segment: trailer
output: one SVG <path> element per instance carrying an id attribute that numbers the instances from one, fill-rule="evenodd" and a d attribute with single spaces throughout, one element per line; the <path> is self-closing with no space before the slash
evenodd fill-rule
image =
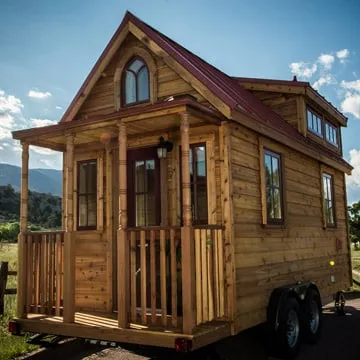
<path id="1" fill-rule="evenodd" d="M 315 342 L 320 334 L 322 303 L 351 284 L 351 266 L 348 233 L 345 175 L 351 173 L 352 167 L 342 159 L 341 128 L 347 125 L 347 119 L 306 82 L 244 78 L 228 76 L 128 12 L 58 124 L 13 132 L 13 137 L 22 142 L 21 222 L 19 242 L 17 318 L 10 325 L 14 333 L 22 331 L 175 348 L 180 351 L 195 350 L 267 321 L 274 354 L 285 357 L 295 356 L 300 346 L 300 331 L 306 341 Z M 32 144 L 63 153 L 63 222 L 61 232 L 29 232 L 27 228 L 29 148 Z"/>

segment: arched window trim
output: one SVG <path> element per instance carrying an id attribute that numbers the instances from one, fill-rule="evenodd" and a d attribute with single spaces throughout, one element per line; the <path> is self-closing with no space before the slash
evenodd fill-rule
<path id="1" fill-rule="evenodd" d="M 150 52 L 143 48 L 134 46 L 121 52 L 121 57 L 116 67 L 114 78 L 114 107 L 115 111 L 119 110 L 123 107 L 122 100 L 122 95 L 123 91 L 122 84 L 122 77 L 124 70 L 126 66 L 133 58 L 138 57 L 142 58 L 148 69 L 149 77 L 149 99 L 146 103 L 155 103 L 157 99 L 157 69 L 155 61 L 153 57 Z M 133 103 L 125 106 L 140 106 L 145 103 L 137 104 Z"/>
<path id="2" fill-rule="evenodd" d="M 121 101 L 122 107 L 132 106 L 137 105 L 142 103 L 146 103 L 150 102 L 150 72 L 145 60 L 141 57 L 137 55 L 136 55 L 129 60 L 125 66 L 121 77 L 122 78 L 121 83 Z M 136 101 L 130 103 L 126 103 L 126 75 L 127 71 L 129 71 L 133 73 L 135 78 L 136 88 Z M 138 83 L 139 79 L 139 75 L 143 68 L 146 68 L 148 73 L 148 93 L 149 95 L 147 99 L 142 100 L 138 100 L 139 90 L 139 85 Z M 138 70 L 136 74 L 133 70 L 129 69 L 132 64 L 135 60 L 140 60 L 143 64 L 139 70 Z"/>

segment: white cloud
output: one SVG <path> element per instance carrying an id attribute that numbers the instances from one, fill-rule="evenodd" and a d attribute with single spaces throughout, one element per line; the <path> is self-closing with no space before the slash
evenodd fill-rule
<path id="1" fill-rule="evenodd" d="M 321 54 L 318 58 L 318 62 L 323 66 L 325 70 L 329 70 L 331 69 L 335 59 L 333 55 L 329 54 Z"/>
<path id="2" fill-rule="evenodd" d="M 353 81 L 342 81 L 341 84 L 342 87 L 349 90 L 352 90 L 360 92 L 360 80 L 357 80 Z"/>
<path id="3" fill-rule="evenodd" d="M 28 97 L 39 99 L 45 99 L 52 96 L 53 95 L 49 92 L 43 92 L 36 90 L 30 90 L 28 94 Z"/>
<path id="4" fill-rule="evenodd" d="M 31 146 L 30 149 L 31 150 L 34 152 L 35 152 L 42 155 L 51 155 L 56 154 L 58 153 L 54 151 L 46 148 L 35 146 Z"/>
<path id="5" fill-rule="evenodd" d="M 14 120 L 13 115 L 12 117 L 9 113 L 3 112 L 5 113 L 0 113 L 0 126 L 4 128 L 11 129 L 14 125 Z"/>
<path id="6" fill-rule="evenodd" d="M 357 80 L 353 81 L 343 81 L 341 82 L 341 86 L 342 88 L 347 90 L 345 94 L 345 97 L 341 104 L 341 109 L 344 113 L 348 113 L 353 115 L 355 117 L 360 119 L 360 80 Z"/>
<path id="7" fill-rule="evenodd" d="M 360 187 L 360 150 L 355 149 L 351 149 L 349 153 L 350 158 L 349 162 L 354 168 L 351 176 L 347 176 L 347 183 L 349 186 L 356 187 Z"/>
<path id="8" fill-rule="evenodd" d="M 11 134 L 10 130 L 7 129 L 0 126 L 0 140 L 11 138 Z"/>
<path id="9" fill-rule="evenodd" d="M 14 114 L 20 114 L 23 107 L 21 100 L 16 97 L 12 95 L 6 95 L 5 91 L 1 90 L 0 91 L 0 113 L 4 113 L 8 112 Z"/>
<path id="10" fill-rule="evenodd" d="M 321 86 L 325 85 L 326 84 L 335 84 L 336 82 L 335 78 L 330 74 L 325 74 L 327 75 L 322 76 L 317 80 L 313 83 L 312 87 L 317 90 L 319 90 Z"/>
<path id="11" fill-rule="evenodd" d="M 31 123 L 31 126 L 34 127 L 41 127 L 50 125 L 54 125 L 58 122 L 57 121 L 46 119 L 38 119 L 32 118 L 30 119 Z"/>
<path id="12" fill-rule="evenodd" d="M 348 57 L 350 53 L 348 49 L 344 49 L 340 50 L 336 52 L 336 56 L 337 56 L 341 63 L 345 63 L 346 62 L 346 58 Z"/>
<path id="13" fill-rule="evenodd" d="M 350 114 L 359 119 L 360 119 L 360 94 L 348 92 L 345 96 L 345 98 L 342 102 L 341 104 L 341 108 L 342 112 Z"/>
<path id="14" fill-rule="evenodd" d="M 58 110 L 61 110 L 64 109 L 60 106 L 59 106 L 54 107 Z"/>
<path id="15" fill-rule="evenodd" d="M 310 65 L 309 63 L 301 62 L 295 62 L 290 64 L 290 69 L 293 74 L 301 78 L 310 78 L 317 70 L 317 65 L 315 64 Z"/>

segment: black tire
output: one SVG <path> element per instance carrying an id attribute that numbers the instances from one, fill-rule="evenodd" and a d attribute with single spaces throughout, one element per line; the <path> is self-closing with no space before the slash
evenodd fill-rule
<path id="1" fill-rule="evenodd" d="M 289 296 L 285 301 L 279 313 L 279 325 L 274 337 L 275 343 L 273 348 L 275 351 L 275 355 L 283 359 L 292 359 L 296 357 L 299 352 L 300 348 L 300 307 L 298 302 L 296 298 Z"/>
<path id="2" fill-rule="evenodd" d="M 319 292 L 315 289 L 310 287 L 307 291 L 306 295 L 301 307 L 301 330 L 304 341 L 314 345 L 318 340 L 320 338 L 322 325 L 322 307 L 321 300 Z"/>

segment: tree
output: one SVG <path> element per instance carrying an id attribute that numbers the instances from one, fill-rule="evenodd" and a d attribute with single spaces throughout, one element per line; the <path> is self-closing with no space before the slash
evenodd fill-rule
<path id="1" fill-rule="evenodd" d="M 348 207 L 350 234 L 350 238 L 352 243 L 360 242 L 360 201 L 358 201 L 349 206 Z"/>

